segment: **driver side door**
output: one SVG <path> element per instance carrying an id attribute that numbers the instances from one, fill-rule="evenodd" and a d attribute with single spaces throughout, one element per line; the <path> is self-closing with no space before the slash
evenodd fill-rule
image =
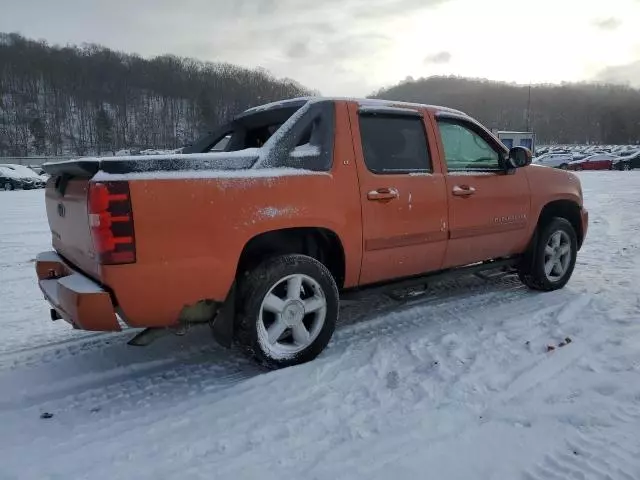
<path id="1" fill-rule="evenodd" d="M 448 268 L 521 253 L 525 250 L 529 240 L 527 228 L 530 212 L 530 190 L 525 169 L 520 168 L 508 173 L 502 167 L 503 159 L 508 154 L 503 146 L 478 124 L 461 118 L 440 116 L 436 119 L 439 135 L 439 146 L 446 168 L 445 180 L 448 199 L 448 223 L 449 241 L 443 267 Z"/>

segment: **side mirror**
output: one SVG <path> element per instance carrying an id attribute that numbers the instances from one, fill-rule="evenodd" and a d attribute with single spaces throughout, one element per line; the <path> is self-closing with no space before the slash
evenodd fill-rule
<path id="1" fill-rule="evenodd" d="M 510 169 L 514 169 L 524 167 L 530 165 L 532 161 L 532 154 L 530 150 L 524 147 L 520 146 L 515 146 L 510 149 L 507 161 L 507 167 Z"/>

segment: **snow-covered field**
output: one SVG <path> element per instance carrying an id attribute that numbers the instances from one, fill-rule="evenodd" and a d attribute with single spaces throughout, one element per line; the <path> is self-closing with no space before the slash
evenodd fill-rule
<path id="1" fill-rule="evenodd" d="M 206 328 L 161 340 L 146 349 L 126 346 L 131 333 L 99 334 L 73 331 L 66 323 L 49 321 L 48 310 L 35 285 L 32 258 L 50 244 L 41 191 L 0 193 L 0 479 L 246 479 L 413 479 L 640 479 L 640 196 L 640 172 L 588 172 L 581 175 L 592 224 L 571 283 L 562 291 L 546 294 L 531 293 L 510 277 L 492 280 L 466 279 L 435 287 L 430 294 L 401 304 L 386 298 L 372 298 L 344 309 L 341 325 L 327 351 L 312 363 L 276 372 L 263 371 L 237 354 L 215 346 Z M 572 342 L 558 348 L 566 337 Z"/>

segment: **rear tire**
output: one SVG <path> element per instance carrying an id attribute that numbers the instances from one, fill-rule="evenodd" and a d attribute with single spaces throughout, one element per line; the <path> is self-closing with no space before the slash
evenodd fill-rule
<path id="1" fill-rule="evenodd" d="M 250 272 L 242 281 L 239 291 L 236 340 L 245 353 L 266 367 L 276 369 L 304 363 L 314 359 L 324 350 L 333 334 L 339 312 L 339 297 L 337 285 L 328 269 L 320 262 L 310 257 L 297 254 L 291 254 L 274 257 L 265 261 Z"/>
<path id="2" fill-rule="evenodd" d="M 564 287 L 570 279 L 575 266 L 577 251 L 577 235 L 571 223 L 564 218 L 554 217 L 549 223 L 542 227 L 535 241 L 518 270 L 519 279 L 531 289 L 542 291 L 553 291 Z"/>
<path id="3" fill-rule="evenodd" d="M 10 191 L 14 189 L 13 185 L 9 182 L 5 182 L 3 186 L 5 191 Z"/>

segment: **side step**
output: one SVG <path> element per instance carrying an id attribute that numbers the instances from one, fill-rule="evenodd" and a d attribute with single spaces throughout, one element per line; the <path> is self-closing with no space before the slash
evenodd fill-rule
<path id="1" fill-rule="evenodd" d="M 429 283 L 442 281 L 467 275 L 475 275 L 486 280 L 505 274 L 504 270 L 514 268 L 521 260 L 521 256 L 520 256 L 484 262 L 467 266 L 449 269 L 409 278 L 404 280 L 387 282 L 344 291 L 341 296 L 341 303 L 354 302 L 360 299 L 362 296 L 377 293 L 383 294 L 399 290 L 415 287 L 425 287 Z M 489 276 L 485 273 L 494 270 L 501 270 Z"/>

